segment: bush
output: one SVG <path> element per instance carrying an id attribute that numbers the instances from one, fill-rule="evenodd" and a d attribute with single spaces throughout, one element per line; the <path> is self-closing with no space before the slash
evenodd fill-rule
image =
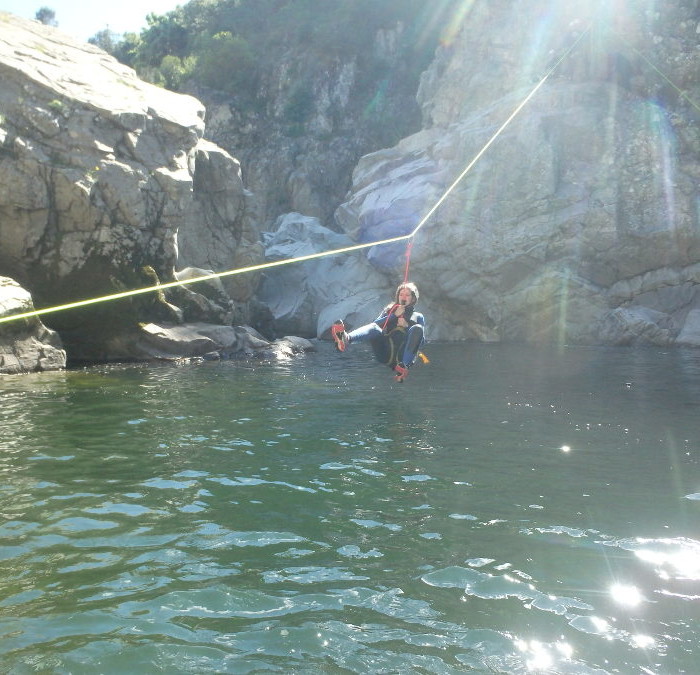
<path id="1" fill-rule="evenodd" d="M 241 89 L 248 92 L 252 87 L 256 77 L 255 60 L 247 40 L 224 30 L 211 36 L 204 36 L 198 41 L 195 52 L 197 57 L 193 75 L 200 82 L 206 86 L 230 93 L 241 93 Z"/>
<path id="2" fill-rule="evenodd" d="M 306 55 L 319 71 L 342 61 L 356 60 L 358 68 L 356 93 L 359 108 L 373 100 L 376 81 L 402 82 L 407 89 L 415 89 L 420 73 L 430 61 L 440 36 L 440 27 L 448 25 L 463 2 L 458 0 L 292 0 L 192 0 L 163 16 L 147 15 L 148 27 L 138 36 L 129 32 L 115 45 L 109 45 L 109 33 L 96 36 L 107 50 L 122 62 L 135 68 L 141 77 L 176 89 L 189 77 L 208 87 L 237 96 L 237 105 L 248 106 L 255 104 L 257 85 L 264 73 L 271 72 L 292 53 Z M 399 37 L 399 57 L 391 64 L 380 63 L 372 45 L 377 29 L 395 27 L 400 22 L 405 30 Z M 292 125 L 303 124 L 310 108 L 310 92 L 300 83 L 292 83 L 293 91 L 284 114 Z M 380 117 L 386 113 L 378 97 L 374 102 L 373 112 Z"/>
<path id="3" fill-rule="evenodd" d="M 314 96 L 310 85 L 302 82 L 297 85 L 292 92 L 286 105 L 284 111 L 285 120 L 293 125 L 302 125 L 306 120 L 313 109 L 314 105 Z"/>
<path id="4" fill-rule="evenodd" d="M 195 69 L 197 60 L 196 57 L 190 56 L 183 59 L 173 55 L 167 55 L 162 60 L 159 69 L 163 79 L 164 86 L 169 89 L 176 91 L 180 89 L 182 83 L 190 77 Z"/>
<path id="5" fill-rule="evenodd" d="M 187 53 L 188 31 L 182 24 L 181 12 L 175 11 L 162 16 L 151 13 L 146 18 L 149 27 L 141 32 L 142 43 L 139 49 L 139 62 L 148 65 L 155 66 L 161 62 L 164 56 L 169 55 L 184 57 Z"/>

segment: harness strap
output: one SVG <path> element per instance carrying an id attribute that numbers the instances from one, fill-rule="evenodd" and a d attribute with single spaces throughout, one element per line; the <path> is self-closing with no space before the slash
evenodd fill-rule
<path id="1" fill-rule="evenodd" d="M 388 313 L 384 322 L 382 326 L 382 331 L 386 333 L 386 328 L 389 321 L 395 311 L 399 306 L 398 304 L 394 304 Z"/>
<path id="2" fill-rule="evenodd" d="M 411 253 L 412 249 L 413 241 L 414 240 L 410 239 L 407 245 L 405 256 L 406 261 L 405 266 L 404 276 L 403 283 L 407 283 L 409 274 L 410 260 Z M 386 332 L 386 327 L 391 317 L 399 306 L 398 304 L 394 304 L 388 313 L 385 321 L 382 326 L 382 330 Z"/>

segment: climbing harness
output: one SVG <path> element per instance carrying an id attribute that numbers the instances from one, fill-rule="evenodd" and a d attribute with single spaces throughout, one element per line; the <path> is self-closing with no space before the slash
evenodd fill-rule
<path id="1" fill-rule="evenodd" d="M 402 348 L 406 338 L 404 337 L 402 342 L 397 349 L 394 339 L 390 336 L 396 331 L 406 332 L 404 328 L 398 326 L 388 333 L 389 341 L 391 348 L 391 356 L 388 362 L 389 366 L 395 361 L 399 350 Z M 410 259 L 413 243 L 412 237 L 407 244 L 405 255 L 406 260 L 405 264 L 403 285 L 408 282 L 410 263 Z M 389 312 L 381 330 L 386 331 L 387 325 L 392 315 L 400 305 L 394 304 Z M 431 361 L 423 352 L 419 350 L 417 356 L 423 364 L 427 364 Z M 408 371 L 402 375 L 397 375 L 396 378 L 399 381 L 403 381 Z"/>
<path id="2" fill-rule="evenodd" d="M 391 367 L 395 366 L 400 361 L 398 357 L 405 344 L 407 337 L 405 328 L 397 327 L 386 334 L 386 337 L 389 348 L 389 352 L 386 364 Z"/>

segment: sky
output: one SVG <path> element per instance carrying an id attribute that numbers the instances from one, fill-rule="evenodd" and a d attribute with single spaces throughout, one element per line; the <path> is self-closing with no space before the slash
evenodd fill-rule
<path id="1" fill-rule="evenodd" d="M 129 32 L 139 33 L 146 25 L 146 16 L 151 13 L 164 14 L 180 5 L 187 5 L 187 0 L 119 0 L 114 1 L 94 0 L 0 0 L 0 11 L 6 11 L 25 18 L 34 19 L 38 9 L 44 6 L 54 10 L 59 29 L 79 39 L 84 41 L 106 28 L 118 34 Z"/>

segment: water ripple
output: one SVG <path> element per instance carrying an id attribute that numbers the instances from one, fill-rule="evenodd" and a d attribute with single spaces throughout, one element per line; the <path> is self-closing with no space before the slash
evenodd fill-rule
<path id="1" fill-rule="evenodd" d="M 698 388 L 670 354 L 566 349 L 525 355 L 502 346 L 431 346 L 432 368 L 418 370 L 409 388 L 379 382 L 377 366 L 358 351 L 342 358 L 321 346 L 318 352 L 283 365 L 118 366 L 3 381 L 0 456 L 1 662 L 6 673 L 255 672 L 516 673 L 694 672 L 697 652 L 700 544 L 695 535 Z M 678 360 L 697 371 L 700 355 Z M 618 383 L 633 380 L 636 387 L 621 390 Z"/>

